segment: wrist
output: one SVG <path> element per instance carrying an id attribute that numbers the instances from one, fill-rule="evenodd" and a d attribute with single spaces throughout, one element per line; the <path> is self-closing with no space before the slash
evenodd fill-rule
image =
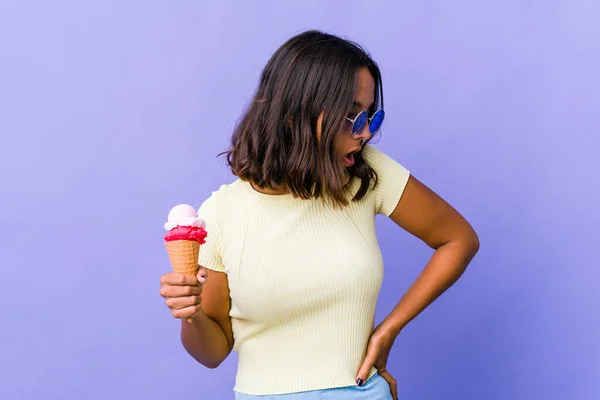
<path id="1" fill-rule="evenodd" d="M 383 334 L 389 337 L 394 338 L 398 336 L 402 330 L 404 328 L 405 324 L 399 321 L 395 321 L 394 319 L 387 317 L 389 318 L 384 319 L 379 326 Z"/>
<path id="2" fill-rule="evenodd" d="M 191 317 L 191 321 L 186 318 L 182 318 L 181 320 L 182 326 L 183 328 L 195 330 L 202 326 L 206 321 L 207 318 L 210 318 L 201 310 L 195 314 Z"/>

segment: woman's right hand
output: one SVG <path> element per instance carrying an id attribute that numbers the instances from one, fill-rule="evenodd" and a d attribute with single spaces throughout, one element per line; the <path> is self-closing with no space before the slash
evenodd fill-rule
<path id="1" fill-rule="evenodd" d="M 196 276 L 192 275 L 186 275 L 174 272 L 167 273 L 160 278 L 161 285 L 160 294 L 166 301 L 167 306 L 171 309 L 172 313 L 175 318 L 186 319 L 192 317 L 202 311 L 201 305 L 202 301 L 201 295 L 203 286 L 206 281 L 207 272 L 204 268 L 200 268 Z"/>

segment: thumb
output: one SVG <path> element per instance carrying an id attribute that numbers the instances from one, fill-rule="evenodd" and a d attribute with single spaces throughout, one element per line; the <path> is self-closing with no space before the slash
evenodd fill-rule
<path id="1" fill-rule="evenodd" d="M 200 267 L 196 275 L 198 280 L 199 281 L 201 285 L 205 284 L 208 279 L 208 272 L 204 267 Z"/>
<path id="2" fill-rule="evenodd" d="M 371 369 L 374 365 L 376 361 L 376 356 L 372 354 L 368 353 L 367 354 L 358 372 L 356 381 L 358 386 L 362 386 L 367 379 Z"/>

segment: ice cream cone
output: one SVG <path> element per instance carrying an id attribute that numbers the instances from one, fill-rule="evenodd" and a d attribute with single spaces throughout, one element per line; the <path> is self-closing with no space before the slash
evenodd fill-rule
<path id="1" fill-rule="evenodd" d="M 198 271 L 198 262 L 200 243 L 196 241 L 188 240 L 173 240 L 165 243 L 173 269 L 176 272 L 188 275 L 195 275 Z"/>
<path id="2" fill-rule="evenodd" d="M 205 222 L 199 217 L 195 208 L 187 204 L 179 204 L 170 210 L 164 227 L 168 232 L 164 237 L 167 249 L 174 272 L 189 275 L 196 275 L 199 269 L 198 260 L 201 245 L 205 243 L 205 239 L 207 235 Z M 189 322 L 193 321 L 191 317 L 187 321 Z"/>
<path id="3" fill-rule="evenodd" d="M 196 275 L 199 268 L 198 261 L 200 246 L 199 242 L 191 240 L 175 240 L 173 241 L 169 241 L 165 243 L 167 248 L 168 254 L 171 261 L 172 267 L 175 272 L 188 275 Z M 192 323 L 192 317 L 188 318 L 188 322 Z"/>

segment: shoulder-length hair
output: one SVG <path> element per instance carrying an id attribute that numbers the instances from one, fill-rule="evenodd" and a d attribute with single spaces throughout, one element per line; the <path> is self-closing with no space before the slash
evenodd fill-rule
<path id="1" fill-rule="evenodd" d="M 360 200 L 367 192 L 372 179 L 377 184 L 377 175 L 358 152 L 355 156 L 355 164 L 346 170 L 335 153 L 335 140 L 342 129 L 350 129 L 346 117 L 352 112 L 359 68 L 367 67 L 375 82 L 375 102 L 370 106 L 369 115 L 383 106 L 383 94 L 380 70 L 377 65 L 359 45 L 336 36 L 312 30 L 293 37 L 283 44 L 273 55 L 263 70 L 258 88 L 233 133 L 229 150 L 225 152 L 228 164 L 234 175 L 261 188 L 275 189 L 286 188 L 295 196 L 306 199 L 319 197 L 332 201 L 334 205 L 348 205 L 348 190 L 353 178 L 359 178 L 360 185 L 352 200 Z M 317 124 L 322 114 L 321 135 L 317 139 Z"/>

